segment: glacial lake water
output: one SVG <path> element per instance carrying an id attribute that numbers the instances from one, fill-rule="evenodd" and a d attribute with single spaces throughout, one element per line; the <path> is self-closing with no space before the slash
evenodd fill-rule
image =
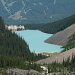
<path id="1" fill-rule="evenodd" d="M 45 40 L 52 36 L 52 34 L 50 34 L 44 33 L 38 30 L 25 30 L 21 31 L 15 31 L 16 34 L 21 37 L 26 41 L 29 46 L 31 52 L 35 51 L 36 52 L 40 53 L 41 52 L 60 52 L 62 50 L 61 46 L 50 44 L 44 42 Z"/>

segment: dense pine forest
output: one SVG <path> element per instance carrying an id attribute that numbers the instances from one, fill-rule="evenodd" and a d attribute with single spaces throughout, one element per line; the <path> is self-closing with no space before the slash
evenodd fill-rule
<path id="1" fill-rule="evenodd" d="M 17 36 L 14 32 L 12 34 L 12 32 L 5 29 L 5 26 L 3 21 L 1 17 L 0 18 L 0 55 L 13 56 L 17 56 L 25 58 L 25 60 L 30 60 L 31 58 L 31 53 L 27 44 L 23 39 Z"/>
<path id="2" fill-rule="evenodd" d="M 37 29 L 43 31 L 43 32 L 53 34 L 65 29 L 66 28 L 70 26 L 75 23 L 75 15 L 72 15 L 72 16 L 65 18 L 61 20 L 50 23 L 46 24 L 42 24 L 34 25 L 36 24 L 30 25 L 26 25 L 24 26 L 28 29 Z"/>
<path id="3" fill-rule="evenodd" d="M 41 54 L 36 55 L 35 53 L 30 52 L 29 47 L 25 41 L 22 37 L 20 37 L 13 32 L 6 30 L 5 27 L 3 19 L 0 17 L 0 69 L 3 68 L 17 68 L 26 69 L 27 70 L 32 69 L 36 70 L 41 71 L 40 65 L 35 64 L 34 61 L 35 61 L 42 59 L 47 57 Z"/>

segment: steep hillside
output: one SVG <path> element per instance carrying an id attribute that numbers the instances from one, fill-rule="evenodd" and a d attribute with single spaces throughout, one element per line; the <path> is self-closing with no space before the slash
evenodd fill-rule
<path id="1" fill-rule="evenodd" d="M 0 18 L 0 69 L 1 67 L 12 66 L 21 66 L 19 65 L 23 63 L 23 61 L 27 61 L 31 60 L 32 56 L 32 55 L 27 44 L 23 39 L 19 37 L 14 33 L 12 33 L 12 32 L 5 29 L 4 23 L 1 17 Z"/>
<path id="2" fill-rule="evenodd" d="M 75 31 L 75 24 L 71 25 L 71 26 L 67 28 L 62 31 L 59 32 L 55 34 L 51 37 L 44 41 L 46 42 L 46 43 L 59 45 L 63 46 L 66 45 L 69 40 L 69 37 L 73 35 Z"/>
<path id="3" fill-rule="evenodd" d="M 62 46 L 63 50 L 62 52 L 70 49 L 75 48 L 75 31 L 74 34 L 68 38 L 69 40 L 65 46 L 64 44 L 63 48 Z"/>
<path id="4" fill-rule="evenodd" d="M 51 57 L 41 60 L 36 63 L 41 64 L 49 64 L 56 61 L 56 62 L 61 63 L 63 62 L 63 58 L 65 60 L 67 60 L 68 57 L 72 58 L 73 53 L 75 56 L 75 48 L 74 48 L 72 49 L 71 49 L 62 53 L 60 53 Z"/>
<path id="5" fill-rule="evenodd" d="M 32 24 L 28 25 L 28 24 L 24 26 L 28 29 L 37 29 L 42 31 L 46 33 L 54 34 L 65 29 L 75 23 L 75 15 L 71 15 L 73 16 L 70 16 L 61 20 L 50 23 L 46 24 L 41 24 L 43 23 L 39 24 Z"/>
<path id="6" fill-rule="evenodd" d="M 40 65 L 33 63 L 31 62 L 33 62 L 40 59 L 46 58 L 46 56 L 41 54 L 36 55 L 36 54 L 30 52 L 29 47 L 25 41 L 26 40 L 24 40 L 13 32 L 6 30 L 5 27 L 4 23 L 1 17 L 0 18 L 0 72 L 2 69 L 11 68 L 18 68 L 28 70 L 33 69 L 39 71 L 39 72 L 43 70 L 40 68 Z"/>
<path id="7" fill-rule="evenodd" d="M 75 4 L 75 0 L 13 0 L 7 1 L 9 0 L 0 0 L 0 16 L 1 14 L 6 23 L 13 24 L 32 24 L 43 23 L 47 23 L 55 21 L 71 15 L 75 14 L 75 7 L 74 9 Z"/>
<path id="8" fill-rule="evenodd" d="M 61 31 L 75 23 L 75 15 L 72 15 L 72 16 L 65 18 L 61 20 L 50 23 L 46 24 L 40 28 L 40 30 L 46 33 L 54 34 L 60 31 Z"/>
<path id="9" fill-rule="evenodd" d="M 11 55 L 12 56 L 16 56 L 25 57 L 27 60 L 28 56 L 29 58 L 31 54 L 29 48 L 27 44 L 23 39 L 19 37 L 14 33 L 10 32 L 11 31 L 6 30 L 2 20 L 0 16 L 0 54 Z M 6 53 L 6 51 L 7 51 L 7 52 Z"/>

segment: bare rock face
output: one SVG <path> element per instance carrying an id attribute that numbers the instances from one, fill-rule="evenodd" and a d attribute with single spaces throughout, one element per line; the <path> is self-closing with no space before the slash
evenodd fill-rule
<path id="1" fill-rule="evenodd" d="M 53 44 L 58 45 L 64 46 L 67 42 L 70 36 L 74 34 L 75 32 L 75 24 L 71 25 L 71 26 L 67 28 L 62 31 L 59 32 L 55 34 L 51 37 L 46 40 L 45 39 L 45 43 Z"/>
<path id="2" fill-rule="evenodd" d="M 60 53 L 51 57 L 38 61 L 35 63 L 42 64 L 48 64 L 56 61 L 57 62 L 62 63 L 64 58 L 64 61 L 65 59 L 66 61 L 69 56 L 71 61 L 72 55 L 75 55 L 75 48 L 74 48 L 72 49 L 71 49 L 62 53 Z"/>

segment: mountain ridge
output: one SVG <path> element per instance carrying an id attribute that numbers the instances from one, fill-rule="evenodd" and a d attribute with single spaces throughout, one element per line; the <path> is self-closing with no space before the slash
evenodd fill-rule
<path id="1" fill-rule="evenodd" d="M 22 24 L 27 28 L 25 29 L 31 29 L 36 30 L 37 29 L 45 33 L 52 34 L 54 34 L 65 29 L 75 23 L 75 14 L 70 16 L 65 18 L 58 21 L 53 22 L 44 24 L 40 23 L 42 24 L 28 24 L 30 25 L 26 24 Z"/>
<path id="2" fill-rule="evenodd" d="M 33 0 L 21 0 L 23 1 L 19 0 L 14 1 L 16 0 L 9 0 L 11 1 L 5 0 L 0 0 L 0 9 L 1 7 L 0 13 L 3 18 L 4 19 L 6 23 L 12 24 L 17 24 L 17 22 L 21 24 L 21 23 L 26 24 L 32 24 L 43 23 L 47 23 L 55 21 L 59 19 L 61 19 L 68 16 L 73 15 L 75 11 L 73 10 L 75 10 L 74 5 L 75 1 L 73 0 L 72 1 L 68 0 L 64 1 L 66 0 L 62 1 L 63 0 L 59 1 L 61 0 L 42 0 L 44 1 L 40 0 L 37 1 Z M 10 20 L 10 23 L 9 22 Z"/>
<path id="3" fill-rule="evenodd" d="M 63 46 L 66 45 L 69 40 L 69 37 L 73 35 L 75 32 L 75 24 L 72 25 L 63 30 L 59 32 L 58 32 L 51 37 L 46 40 L 45 39 L 45 43 L 54 44 Z"/>

